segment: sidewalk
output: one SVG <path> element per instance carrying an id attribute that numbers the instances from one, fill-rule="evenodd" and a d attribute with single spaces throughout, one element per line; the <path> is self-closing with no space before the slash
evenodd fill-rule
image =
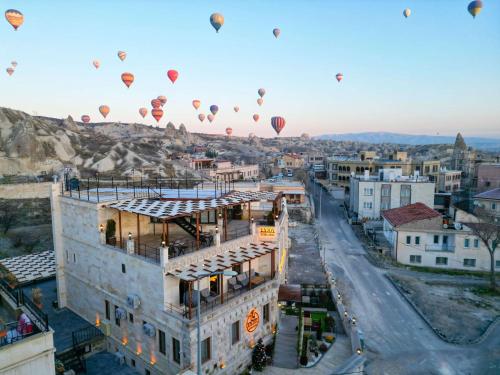
<path id="1" fill-rule="evenodd" d="M 280 321 L 279 330 L 276 339 L 273 361 L 275 367 L 290 369 L 295 369 L 298 367 L 297 348 L 297 339 L 298 335 L 296 328 L 298 325 L 298 317 L 291 315 L 283 315 Z M 280 370 L 282 374 L 284 370 Z"/>

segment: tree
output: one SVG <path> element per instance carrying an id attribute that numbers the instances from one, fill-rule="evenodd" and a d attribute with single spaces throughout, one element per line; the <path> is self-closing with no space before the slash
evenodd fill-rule
<path id="1" fill-rule="evenodd" d="M 253 350 L 252 355 L 252 364 L 253 368 L 257 371 L 263 371 L 266 365 L 266 361 L 267 357 L 265 352 L 265 348 L 262 339 L 259 339 L 256 345 Z"/>
<path id="2" fill-rule="evenodd" d="M 11 227 L 14 226 L 17 220 L 16 215 L 16 209 L 10 204 L 5 200 L 1 200 L 0 203 L 0 225 L 3 229 L 3 234 L 6 234 Z"/>
<path id="3" fill-rule="evenodd" d="M 479 238 L 482 243 L 486 246 L 490 256 L 490 288 L 494 291 L 496 290 L 495 269 L 495 252 L 500 240 L 500 223 L 495 216 L 484 209 L 485 208 L 478 207 L 475 211 L 475 215 L 479 221 L 465 224 L 471 229 L 473 234 Z"/>

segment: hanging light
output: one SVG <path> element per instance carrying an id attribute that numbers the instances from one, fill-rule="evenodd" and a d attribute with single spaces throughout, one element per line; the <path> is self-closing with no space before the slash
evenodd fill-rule
<path id="1" fill-rule="evenodd" d="M 131 240 L 132 240 L 132 234 L 130 231 L 128 234 L 128 239 Z"/>
<path id="2" fill-rule="evenodd" d="M 102 233 L 104 230 L 104 225 L 102 224 L 100 224 L 99 229 L 100 232 Z"/>

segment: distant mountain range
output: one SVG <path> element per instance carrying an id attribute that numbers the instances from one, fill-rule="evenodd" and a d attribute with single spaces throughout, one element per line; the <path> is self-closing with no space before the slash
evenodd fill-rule
<path id="1" fill-rule="evenodd" d="M 415 135 L 395 133 L 385 132 L 363 132 L 359 133 L 327 134 L 314 137 L 316 139 L 324 140 L 347 141 L 373 143 L 377 144 L 382 143 L 404 144 L 411 145 L 438 144 L 449 144 L 453 145 L 455 141 L 455 136 L 451 136 Z M 500 138 L 464 137 L 465 141 L 467 145 L 479 149 L 494 151 L 500 150 Z"/>

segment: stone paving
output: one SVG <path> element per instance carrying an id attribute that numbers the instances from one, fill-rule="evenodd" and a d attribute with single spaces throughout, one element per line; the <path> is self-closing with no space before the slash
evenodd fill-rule
<path id="1" fill-rule="evenodd" d="M 273 361 L 273 365 L 276 367 L 290 369 L 294 369 L 298 367 L 297 354 L 297 338 L 298 334 L 296 328 L 299 322 L 297 316 L 287 315 L 282 315 L 280 319 L 279 330 L 276 338 Z"/>
<path id="2" fill-rule="evenodd" d="M 108 352 L 102 352 L 94 355 L 86 360 L 87 370 L 85 375 L 137 375 L 140 373 L 125 364 L 121 365 L 119 364 L 114 355 Z"/>

